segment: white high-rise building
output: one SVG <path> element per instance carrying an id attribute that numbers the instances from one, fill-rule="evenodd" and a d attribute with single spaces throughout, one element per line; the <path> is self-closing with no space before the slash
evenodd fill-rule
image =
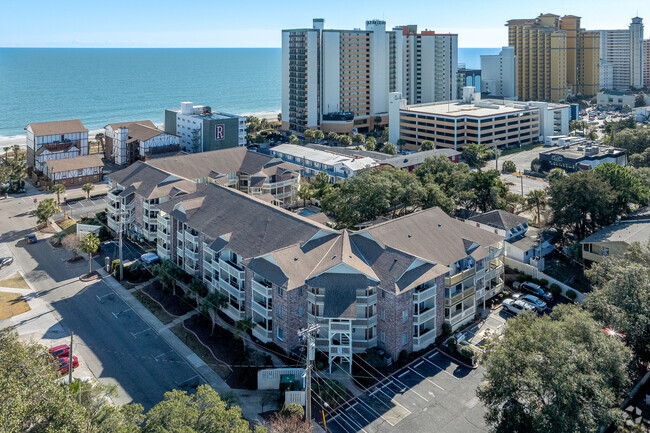
<path id="1" fill-rule="evenodd" d="M 643 81 L 646 88 L 650 87 L 650 39 L 648 39 L 643 41 Z"/>
<path id="2" fill-rule="evenodd" d="M 601 88 L 625 91 L 631 86 L 639 88 L 643 86 L 643 32 L 644 28 L 642 18 L 634 17 L 628 29 L 610 30 L 600 30 L 600 50 L 601 60 L 611 65 L 611 79 L 605 75 L 610 71 L 601 67 L 600 78 Z M 611 82 L 611 88 L 604 85 Z"/>
<path id="3" fill-rule="evenodd" d="M 481 91 L 492 97 L 516 100 L 517 96 L 516 91 L 517 78 L 516 80 L 517 60 L 514 51 L 514 47 L 503 47 L 501 51 L 498 55 L 481 55 L 481 80 L 482 86 Z"/>
<path id="4" fill-rule="evenodd" d="M 373 129 L 376 125 L 386 125 L 388 121 L 388 93 L 397 90 L 404 92 L 414 102 L 428 102 L 452 99 L 456 92 L 457 50 L 457 35 L 440 35 L 427 31 L 418 34 L 416 26 L 399 27 L 392 31 L 387 31 L 385 20 L 368 20 L 364 29 L 342 30 L 324 29 L 324 19 L 314 19 L 312 28 L 282 30 L 282 114 L 283 128 L 300 132 L 310 128 L 319 128 L 325 132 L 348 133 Z"/>

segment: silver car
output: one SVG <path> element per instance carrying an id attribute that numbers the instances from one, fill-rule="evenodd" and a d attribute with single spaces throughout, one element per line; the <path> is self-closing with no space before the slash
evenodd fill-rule
<path id="1" fill-rule="evenodd" d="M 513 295 L 513 299 L 520 299 L 528 302 L 536 306 L 537 309 L 542 312 L 547 309 L 547 303 L 541 299 L 531 294 L 518 293 Z"/>
<path id="2" fill-rule="evenodd" d="M 537 313 L 537 307 L 533 304 L 523 300 L 519 299 L 513 299 L 509 298 L 502 301 L 503 308 L 507 311 L 513 314 L 518 315 L 524 313 L 528 311 L 532 311 Z"/>

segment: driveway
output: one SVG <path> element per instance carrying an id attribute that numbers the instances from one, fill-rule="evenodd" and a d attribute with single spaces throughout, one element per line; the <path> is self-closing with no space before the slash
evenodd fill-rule
<path id="1" fill-rule="evenodd" d="M 472 433 L 487 430 L 483 417 L 485 410 L 476 396 L 476 389 L 480 383 L 483 373 L 482 368 L 472 369 L 459 364 L 445 354 L 434 350 L 416 360 L 383 381 L 360 396 L 349 401 L 327 416 L 327 429 L 334 433 L 349 433 L 358 432 L 371 433 L 398 432 L 421 433 Z"/>
<path id="2" fill-rule="evenodd" d="M 78 276 L 87 271 L 88 264 L 85 260 L 73 264 L 66 262 L 71 253 L 61 248 L 55 249 L 46 241 L 47 235 L 39 235 L 39 243 L 28 245 L 22 240 L 25 235 L 33 232 L 36 220 L 30 213 L 35 206 L 33 202 L 26 204 L 23 199 L 12 198 L 0 201 L 0 217 L 4 223 L 3 232 L 0 242 L 0 256 L 14 256 L 14 264 L 0 271 L 0 279 L 20 270 L 31 287 L 24 294 L 32 310 L 1 322 L 0 327 L 13 326 L 23 338 L 36 340 L 47 346 L 68 342 L 71 330 L 75 335 L 74 353 L 79 356 L 82 367 L 74 373 L 75 377 L 89 375 L 96 377 L 100 382 L 117 384 L 119 393 L 116 403 L 138 402 L 148 409 L 160 401 L 166 391 L 174 389 L 192 389 L 201 382 L 194 368 L 176 354 L 169 345 L 117 296 L 111 287 L 102 280 L 89 283 L 79 281 Z"/>

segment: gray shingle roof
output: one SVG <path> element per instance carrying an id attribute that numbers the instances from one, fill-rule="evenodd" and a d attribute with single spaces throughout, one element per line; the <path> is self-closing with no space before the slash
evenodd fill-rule
<path id="1" fill-rule="evenodd" d="M 409 166 L 422 164 L 427 158 L 439 155 L 449 158 L 460 154 L 462 153 L 452 149 L 446 149 L 442 148 L 433 150 L 411 153 L 413 154 L 395 156 L 381 161 L 381 164 L 386 164 L 398 168 L 404 168 Z"/>
<path id="2" fill-rule="evenodd" d="M 177 195 L 180 191 L 188 193 L 196 191 L 196 187 L 195 183 L 169 174 L 163 171 L 157 169 L 141 161 L 137 162 L 123 169 L 108 175 L 109 179 L 128 189 L 137 193 L 147 199 L 158 198 Z"/>
<path id="3" fill-rule="evenodd" d="M 27 127 L 31 127 L 32 130 L 35 136 L 44 136 L 74 133 L 89 132 L 78 118 L 73 120 L 69 120 L 33 123 L 28 124 Z"/>
<path id="4" fill-rule="evenodd" d="M 488 212 L 470 217 L 469 220 L 489 225 L 489 226 L 505 230 L 509 230 L 522 224 L 529 222 L 527 218 L 516 215 L 512 213 L 501 210 L 494 210 Z"/>
<path id="5" fill-rule="evenodd" d="M 644 220 L 642 221 L 620 221 L 609 226 L 593 234 L 582 241 L 582 243 L 605 242 L 620 242 L 628 244 L 635 242 L 645 243 L 650 241 L 650 220 Z"/>

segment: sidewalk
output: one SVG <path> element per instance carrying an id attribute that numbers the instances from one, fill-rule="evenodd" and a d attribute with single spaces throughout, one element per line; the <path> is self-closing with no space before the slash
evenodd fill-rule
<path id="1" fill-rule="evenodd" d="M 126 304 L 166 342 L 177 352 L 180 357 L 187 361 L 190 366 L 204 379 L 206 383 L 219 392 L 230 390 L 230 388 L 225 381 L 206 364 L 192 351 L 171 331 L 159 320 L 116 280 L 107 274 L 104 269 L 99 269 L 99 272 L 105 282 Z"/>

